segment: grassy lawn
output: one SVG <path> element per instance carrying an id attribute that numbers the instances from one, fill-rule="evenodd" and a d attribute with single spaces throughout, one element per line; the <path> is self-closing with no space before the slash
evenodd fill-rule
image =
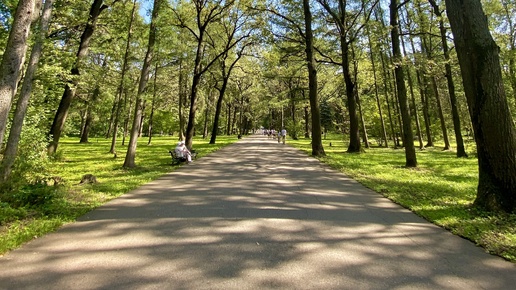
<path id="1" fill-rule="evenodd" d="M 50 176 L 58 177 L 62 180 L 58 186 L 49 186 L 43 185 L 27 188 L 24 194 L 33 200 L 38 200 L 38 206 L 27 206 L 13 207 L 5 202 L 0 202 L 0 255 L 34 238 L 55 230 L 64 224 L 75 221 L 78 217 L 107 202 L 141 185 L 149 182 L 176 168 L 181 165 L 171 166 L 171 157 L 168 151 L 174 148 L 177 143 L 177 137 L 153 137 L 151 145 L 147 145 L 149 138 L 141 138 L 138 143 L 136 158 L 137 167 L 129 170 L 122 168 L 124 162 L 126 147 L 118 146 L 118 158 L 109 152 L 111 140 L 101 138 L 97 139 L 91 138 L 90 143 L 80 144 L 76 138 L 63 138 L 58 149 L 59 161 L 55 161 L 50 164 Z M 194 138 L 194 149 L 198 152 L 197 159 L 223 147 L 237 141 L 236 136 L 217 136 L 217 144 L 212 145 L 208 144 L 209 139 Z M 82 185 L 78 184 L 84 174 L 93 174 L 99 183 Z"/>
<path id="2" fill-rule="evenodd" d="M 355 154 L 346 153 L 348 143 L 338 136 L 327 136 L 323 143 L 327 156 L 319 160 L 350 176 L 364 185 L 394 201 L 430 221 L 485 248 L 489 252 L 500 256 L 512 262 L 516 262 L 516 214 L 495 214 L 480 211 L 472 207 L 476 194 L 476 189 L 478 181 L 478 166 L 476 157 L 464 158 L 456 158 L 455 152 L 443 151 L 438 147 L 417 151 L 418 168 L 412 169 L 404 168 L 405 160 L 404 149 L 380 148 L 365 149 L 365 153 Z M 295 141 L 290 139 L 288 143 L 311 155 L 311 149 L 310 140 L 303 139 Z"/>

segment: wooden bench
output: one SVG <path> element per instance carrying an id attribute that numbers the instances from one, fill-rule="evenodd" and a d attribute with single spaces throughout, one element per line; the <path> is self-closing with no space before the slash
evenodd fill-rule
<path id="1" fill-rule="evenodd" d="M 170 150 L 169 152 L 171 156 L 172 160 L 172 165 L 176 165 L 187 161 L 188 160 L 184 157 L 178 157 L 175 151 L 174 150 Z M 192 160 L 196 158 L 197 153 L 194 151 L 192 151 L 191 156 L 192 156 Z"/>
<path id="2" fill-rule="evenodd" d="M 171 156 L 172 160 L 172 165 L 176 165 L 186 161 L 186 158 L 182 157 L 178 157 L 175 151 L 174 150 L 170 150 L 169 152 Z"/>

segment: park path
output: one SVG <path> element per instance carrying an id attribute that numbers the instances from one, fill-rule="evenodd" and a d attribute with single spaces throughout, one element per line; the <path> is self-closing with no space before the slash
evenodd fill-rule
<path id="1" fill-rule="evenodd" d="M 196 161 L 124 195 L 89 213 L 75 223 L 65 226 L 56 232 L 37 239 L 0 258 L 0 289 L 516 289 L 516 266 L 500 258 L 487 254 L 480 248 L 428 222 L 295 149 L 260 136 L 251 136 Z"/>

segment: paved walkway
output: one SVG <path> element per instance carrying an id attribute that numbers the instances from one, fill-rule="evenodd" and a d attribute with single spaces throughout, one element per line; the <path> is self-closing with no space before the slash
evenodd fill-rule
<path id="1" fill-rule="evenodd" d="M 86 215 L 78 221 L 42 238 L 37 239 L 0 259 L 0 289 L 516 289 L 516 266 L 499 258 L 488 255 L 480 248 L 435 226 L 295 149 L 258 136 L 253 136 L 196 161 L 139 188 Z"/>

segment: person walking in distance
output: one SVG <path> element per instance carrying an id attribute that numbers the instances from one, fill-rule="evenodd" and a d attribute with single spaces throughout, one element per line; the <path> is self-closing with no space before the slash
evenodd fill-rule
<path id="1" fill-rule="evenodd" d="M 281 133 L 282 143 L 285 144 L 287 131 L 286 130 L 284 127 L 281 131 Z"/>

